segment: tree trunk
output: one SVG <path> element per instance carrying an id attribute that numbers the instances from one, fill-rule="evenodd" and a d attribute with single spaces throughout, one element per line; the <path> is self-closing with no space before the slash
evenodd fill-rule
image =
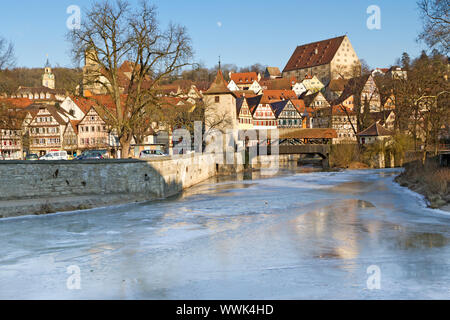
<path id="1" fill-rule="evenodd" d="M 130 156 L 130 149 L 131 139 L 131 135 L 125 135 L 120 138 L 121 156 L 122 159 L 128 159 Z"/>

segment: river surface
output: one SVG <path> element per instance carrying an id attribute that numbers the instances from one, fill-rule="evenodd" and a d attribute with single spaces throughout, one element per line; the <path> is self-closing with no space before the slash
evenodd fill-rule
<path id="1" fill-rule="evenodd" d="M 297 170 L 284 170 L 276 177 L 262 178 L 256 174 L 208 181 L 190 189 L 177 197 L 162 201 L 97 209 L 81 212 L 0 220 L 0 299 L 429 299 L 450 299 L 450 216 L 444 211 L 427 209 L 422 198 L 392 182 L 399 169 L 334 172 L 304 172 Z"/>

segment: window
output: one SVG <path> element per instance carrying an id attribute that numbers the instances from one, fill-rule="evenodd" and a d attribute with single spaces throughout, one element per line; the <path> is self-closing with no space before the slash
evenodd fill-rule
<path id="1" fill-rule="evenodd" d="M 220 101 L 220 96 L 215 96 L 215 103 L 219 103 Z"/>

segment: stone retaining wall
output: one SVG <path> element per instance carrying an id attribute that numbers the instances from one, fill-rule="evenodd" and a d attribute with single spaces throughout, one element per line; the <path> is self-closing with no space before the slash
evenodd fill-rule
<path id="1" fill-rule="evenodd" d="M 141 201 L 146 199 L 163 198 L 174 195 L 185 189 L 216 175 L 219 171 L 226 172 L 236 172 L 242 170 L 242 166 L 217 166 L 212 155 L 188 155 L 177 158 L 164 158 L 146 161 L 136 160 L 65 161 L 0 161 L 0 216 L 5 217 L 27 214 L 36 214 L 52 212 L 52 203 L 61 203 L 60 199 L 75 198 L 84 199 L 88 196 L 92 199 L 87 207 L 95 207 L 95 198 L 99 199 L 98 205 L 104 205 L 105 201 L 101 201 L 102 197 L 110 198 L 115 195 L 124 202 L 123 198 L 128 195 L 131 203 L 135 198 Z M 39 213 L 34 203 L 45 201 L 45 207 Z M 20 209 L 15 210 L 15 203 L 20 204 Z M 61 211 L 63 206 L 59 205 L 56 210 Z M 67 205 L 67 210 L 72 210 L 73 206 Z M 31 205 L 28 213 L 26 203 Z"/>

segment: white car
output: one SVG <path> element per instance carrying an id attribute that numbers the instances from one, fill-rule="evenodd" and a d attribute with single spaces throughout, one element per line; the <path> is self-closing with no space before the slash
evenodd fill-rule
<path id="1" fill-rule="evenodd" d="M 48 160 L 46 161 L 53 160 L 68 160 L 68 155 L 66 151 L 52 151 L 43 156 L 38 159 L 41 160 Z"/>

